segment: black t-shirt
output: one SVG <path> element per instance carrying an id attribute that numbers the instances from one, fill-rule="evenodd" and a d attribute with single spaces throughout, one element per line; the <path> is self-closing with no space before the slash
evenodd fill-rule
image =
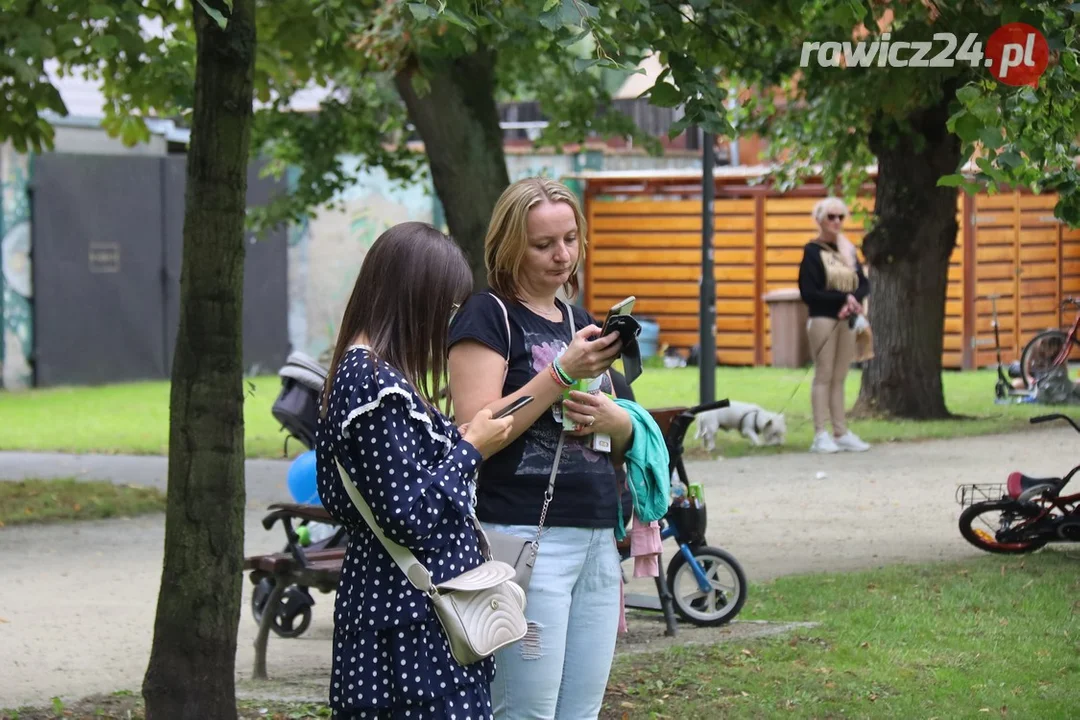
<path id="1" fill-rule="evenodd" d="M 558 401 L 511 444 L 484 462 L 480 470 L 477 498 L 477 516 L 482 522 L 535 525 L 538 521 L 562 425 L 557 418 L 560 409 Z M 617 523 L 618 496 L 615 473 L 609 454 L 592 451 L 587 446 L 588 438 L 566 436 L 552 500 L 545 525 L 567 527 L 614 528 Z M 510 352 L 509 367 L 502 394 L 506 396 L 518 390 L 540 372 L 547 372 L 547 365 L 573 340 L 564 305 L 562 322 L 552 322 L 532 312 L 517 302 L 504 300 L 510 324 Z M 449 345 L 468 339 L 485 344 L 505 359 L 507 353 L 507 334 L 506 321 L 496 299 L 487 292 L 474 294 L 457 313 L 450 328 Z M 598 323 L 587 311 L 573 306 L 575 329 Z M 601 388 L 605 393 L 612 393 L 610 377 L 605 375 Z M 468 418 L 459 418 L 458 423 L 468 422 Z"/>

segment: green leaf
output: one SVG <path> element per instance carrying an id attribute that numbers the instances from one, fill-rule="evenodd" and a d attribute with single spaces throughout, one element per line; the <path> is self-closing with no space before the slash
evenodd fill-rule
<path id="1" fill-rule="evenodd" d="M 1009 3 L 1005 3 L 1002 9 L 1001 16 L 1001 24 L 1004 25 L 1020 21 L 1024 10 L 1018 4 Z"/>
<path id="2" fill-rule="evenodd" d="M 601 62 L 601 59 L 597 58 L 588 58 L 590 59 L 577 58 L 574 62 L 574 67 L 577 72 L 581 72 Z"/>
<path id="3" fill-rule="evenodd" d="M 959 89 L 956 93 L 956 97 L 965 105 L 969 105 L 982 95 L 978 87 L 973 84 L 969 84 Z"/>
<path id="4" fill-rule="evenodd" d="M 1025 86 L 1019 91 L 1018 96 L 1025 102 L 1032 104 L 1036 104 L 1040 101 L 1034 90 L 1030 87 Z"/>
<path id="5" fill-rule="evenodd" d="M 444 16 L 448 22 L 455 24 L 470 32 L 475 32 L 477 28 L 475 24 L 465 17 L 453 9 L 447 8 L 444 12 Z"/>
<path id="6" fill-rule="evenodd" d="M 542 13 L 538 19 L 541 26 L 552 32 L 558 31 L 563 25 L 562 14 L 560 10 L 555 10 Z"/>
<path id="7" fill-rule="evenodd" d="M 1020 167 L 1024 162 L 1022 156 L 1013 151 L 1009 150 L 1000 154 L 998 157 L 998 163 L 1010 169 Z"/>
<path id="8" fill-rule="evenodd" d="M 429 20 L 437 16 L 437 12 L 429 6 L 423 3 L 417 2 L 410 2 L 406 4 L 415 19 L 420 21 Z"/>
<path id="9" fill-rule="evenodd" d="M 1004 143 L 1004 139 L 1000 128 L 992 127 L 984 127 L 978 134 L 979 139 L 985 147 L 995 150 L 1001 147 Z"/>
<path id="10" fill-rule="evenodd" d="M 557 7 L 561 4 L 561 0 L 546 0 L 541 12 L 547 12 Z"/>
<path id="11" fill-rule="evenodd" d="M 586 28 L 566 38 L 561 39 L 558 43 L 561 47 L 567 48 L 576 44 L 592 33 L 591 28 Z"/>
<path id="12" fill-rule="evenodd" d="M 676 107 L 683 103 L 683 97 L 679 90 L 672 84 L 665 82 L 658 82 L 652 88 L 648 96 L 651 104 L 658 107 L 671 108 Z"/>
<path id="13" fill-rule="evenodd" d="M 972 114 L 966 111 L 962 111 L 949 119 L 949 129 L 965 142 L 973 142 L 978 139 L 980 133 L 984 126 L 982 122 Z"/>
<path id="14" fill-rule="evenodd" d="M 1061 54 L 1061 58 L 1062 66 L 1070 73 L 1076 73 L 1078 68 L 1078 64 L 1075 53 L 1071 51 L 1066 51 Z"/>
<path id="15" fill-rule="evenodd" d="M 965 179 L 962 174 L 953 174 L 951 175 L 946 175 L 939 178 L 936 184 L 940 187 L 958 187 L 964 183 Z"/>
<path id="16" fill-rule="evenodd" d="M 100 55 L 107 56 L 114 53 L 119 46 L 119 42 L 115 35 L 107 34 L 99 34 L 92 37 L 90 41 L 90 45 L 93 50 Z"/>
<path id="17" fill-rule="evenodd" d="M 227 20 L 223 14 L 216 9 L 211 7 L 203 0 L 197 0 L 197 1 L 211 19 L 215 21 L 222 31 L 227 28 Z"/>
<path id="18" fill-rule="evenodd" d="M 599 9 L 595 6 L 583 0 L 562 0 L 562 6 L 568 10 L 573 12 L 579 19 L 583 16 L 587 19 L 594 19 L 600 16 Z"/>

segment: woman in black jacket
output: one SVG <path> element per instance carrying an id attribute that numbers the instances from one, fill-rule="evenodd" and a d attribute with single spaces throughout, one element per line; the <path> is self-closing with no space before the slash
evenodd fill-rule
<path id="1" fill-rule="evenodd" d="M 855 322 L 862 313 L 862 303 L 869 292 L 869 283 L 858 260 L 855 246 L 842 235 L 842 226 L 848 210 L 840 198 L 828 197 L 816 204 L 812 214 L 820 229 L 819 235 L 805 246 L 799 274 L 800 293 L 809 310 L 808 336 L 815 369 L 811 398 L 815 432 L 811 452 L 865 451 L 871 447 L 847 428 L 845 416 L 844 388 L 846 376 L 855 354 Z M 831 419 L 833 433 L 827 432 L 827 423 Z"/>

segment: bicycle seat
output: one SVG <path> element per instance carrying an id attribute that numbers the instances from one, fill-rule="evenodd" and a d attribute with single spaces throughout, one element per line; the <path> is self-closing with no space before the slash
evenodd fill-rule
<path id="1" fill-rule="evenodd" d="M 1041 485 L 1049 485 L 1056 488 L 1062 484 L 1061 478 L 1035 478 L 1027 476 L 1019 472 L 1014 472 L 1009 475 L 1007 483 L 1007 490 L 1009 497 L 1014 499 L 1019 497 L 1022 493 L 1031 488 Z"/>

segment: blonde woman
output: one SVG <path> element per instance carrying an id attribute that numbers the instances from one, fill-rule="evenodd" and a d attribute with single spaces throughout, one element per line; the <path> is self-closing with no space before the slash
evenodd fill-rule
<path id="1" fill-rule="evenodd" d="M 619 501 L 615 468 L 632 439 L 630 415 L 606 395 L 571 392 L 569 401 L 561 402 L 567 381 L 601 377 L 601 391 L 612 392 L 609 368 L 622 348 L 616 332 L 604 336 L 592 315 L 557 299 L 560 289 L 571 298 L 577 291 L 577 273 L 585 254 L 585 223 L 575 195 L 560 183 L 541 178 L 527 178 L 508 187 L 496 204 L 485 243 L 485 259 L 491 291 L 473 295 L 457 313 L 450 331 L 449 383 L 455 410 L 460 417 L 473 417 L 483 409 L 497 409 L 526 394 L 536 400 L 516 413 L 508 440 L 480 467 L 476 513 L 487 528 L 524 538 L 535 537 L 565 415 L 577 428 L 566 437 L 527 596 L 528 633 L 524 639 L 496 653 L 496 676 L 491 687 L 494 718 L 563 718 L 579 720 L 598 717 L 614 653 L 620 613 L 620 561 L 614 537 Z M 605 433 L 613 439 L 611 453 L 592 451 L 587 440 L 594 433 Z"/>
<path id="2" fill-rule="evenodd" d="M 869 292 L 868 280 L 858 260 L 855 246 L 842 234 L 842 225 L 849 211 L 843 201 L 835 197 L 828 197 L 817 203 L 811 212 L 820 230 L 818 236 L 805 246 L 799 274 L 799 292 L 809 311 L 808 333 L 810 349 L 815 367 L 811 398 L 815 435 L 810 451 L 820 453 L 868 450 L 870 446 L 851 431 L 846 425 L 844 391 L 845 379 L 856 352 L 855 321 L 863 311 L 862 304 Z M 831 419 L 832 433 L 826 428 Z"/>

